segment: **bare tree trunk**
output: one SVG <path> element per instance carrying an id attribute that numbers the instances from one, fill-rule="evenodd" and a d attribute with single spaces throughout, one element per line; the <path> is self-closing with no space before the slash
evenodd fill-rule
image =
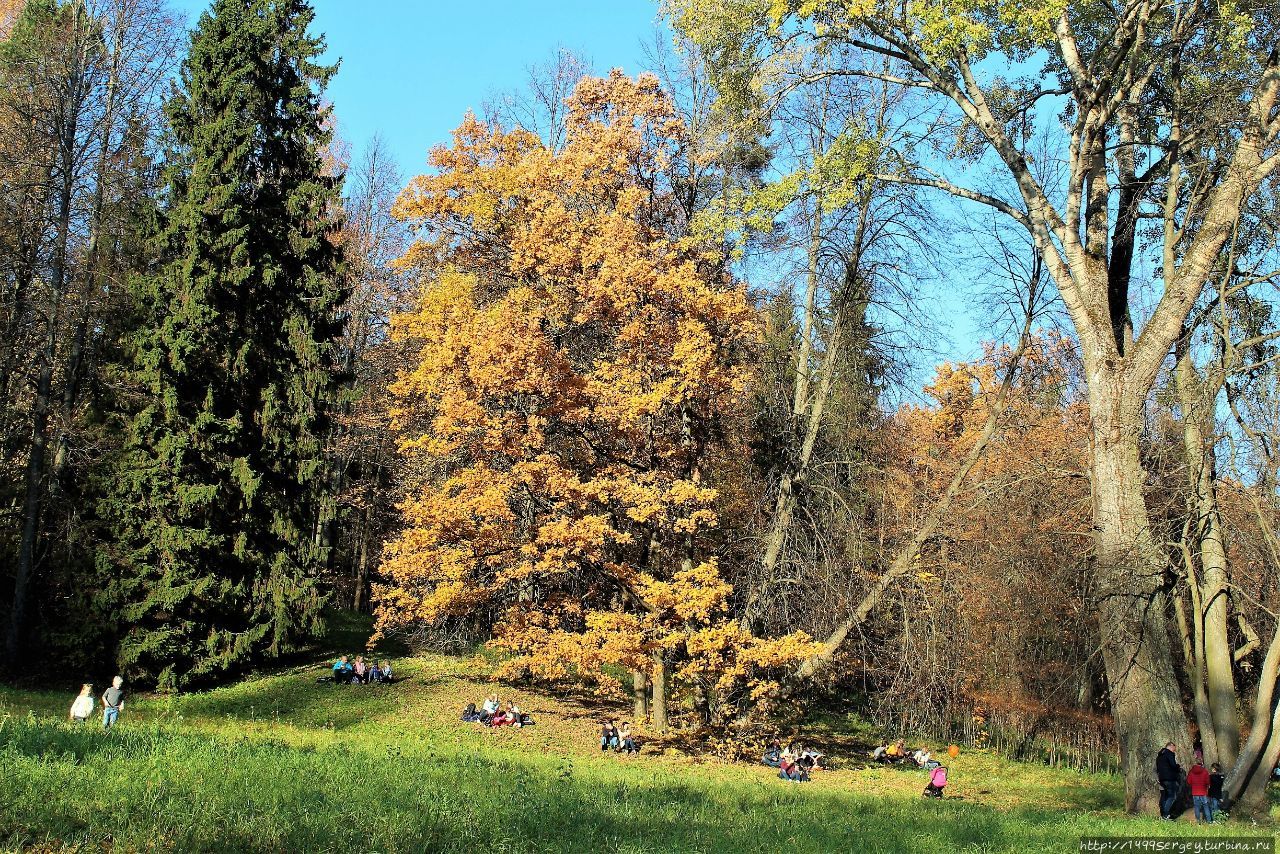
<path id="1" fill-rule="evenodd" d="M 636 722 L 641 723 L 647 721 L 649 714 L 649 708 L 648 693 L 649 681 L 647 676 L 643 670 L 634 670 L 633 675 L 633 716 Z"/>
<path id="2" fill-rule="evenodd" d="M 1144 395 L 1126 395 L 1123 388 L 1098 378 L 1089 387 L 1091 415 L 1091 487 L 1093 495 L 1095 563 L 1094 588 L 1112 714 L 1117 728 L 1126 787 L 1126 808 L 1131 811 L 1153 811 L 1158 807 L 1159 789 L 1155 773 L 1155 756 L 1167 740 L 1187 745 L 1188 731 L 1169 646 L 1164 575 L 1167 558 L 1153 538 L 1144 498 L 1145 474 L 1139 456 L 1140 416 Z"/>
<path id="3" fill-rule="evenodd" d="M 652 692 L 651 720 L 653 729 L 657 732 L 664 733 L 668 730 L 669 724 L 667 702 L 667 691 L 670 666 L 663 651 L 656 651 L 652 657 L 653 665 L 651 678 Z"/>
<path id="4" fill-rule="evenodd" d="M 368 603 L 369 554 L 371 550 L 373 509 L 371 504 L 367 504 L 363 514 L 353 596 L 353 609 L 358 612 L 364 611 Z"/>
<path id="5" fill-rule="evenodd" d="M 1198 629 L 1193 629 L 1187 615 L 1187 610 L 1180 595 L 1175 595 L 1173 599 L 1178 626 L 1182 642 L 1184 659 L 1189 669 L 1189 679 L 1193 686 L 1193 707 L 1206 763 L 1218 762 L 1218 749 L 1212 715 L 1205 686 L 1199 640 L 1202 636 Z M 1192 612 L 1197 612 L 1198 596 L 1192 594 Z M 1188 582 L 1189 587 L 1196 583 L 1192 580 Z"/>
<path id="6" fill-rule="evenodd" d="M 1216 457 L 1211 437 L 1206 437 L 1205 427 L 1212 424 L 1220 383 L 1206 383 L 1198 374 L 1192 362 L 1188 347 L 1184 343 L 1179 346 L 1175 372 L 1176 388 L 1183 415 L 1183 441 L 1188 470 L 1194 538 L 1202 570 L 1201 579 L 1197 584 L 1193 567 L 1189 567 L 1188 584 L 1195 584 L 1192 603 L 1196 606 L 1194 627 L 1200 653 L 1196 670 L 1197 682 L 1203 680 L 1207 687 L 1207 703 L 1212 723 L 1216 756 L 1212 758 L 1206 748 L 1206 759 L 1228 766 L 1234 763 L 1239 749 L 1240 733 L 1232 652 L 1228 635 L 1228 563 L 1216 491 Z"/>
<path id="7" fill-rule="evenodd" d="M 1228 800 L 1240 800 L 1242 807 L 1237 811 L 1266 817 L 1269 813 L 1266 786 L 1272 769 L 1280 757 L 1280 706 L 1277 702 L 1277 681 L 1280 677 L 1280 623 L 1276 624 L 1266 651 L 1259 676 L 1250 732 L 1226 780 L 1226 793 Z M 1273 524 L 1271 507 L 1265 507 L 1255 493 L 1252 499 L 1252 508 L 1273 566 L 1280 566 L 1280 542 Z"/>
<path id="8" fill-rule="evenodd" d="M 53 373 L 57 353 L 58 313 L 66 280 L 67 254 L 72 211 L 73 179 L 73 153 L 75 125 L 63 129 L 61 175 L 59 190 L 57 220 L 49 302 L 47 307 L 45 332 L 33 410 L 32 437 L 27 466 L 22 530 L 16 567 L 13 599 L 6 641 L 6 657 L 11 663 L 21 660 L 20 649 L 25 628 L 27 600 L 35 563 L 36 544 L 42 508 L 43 484 L 48 441 L 48 425 Z"/>

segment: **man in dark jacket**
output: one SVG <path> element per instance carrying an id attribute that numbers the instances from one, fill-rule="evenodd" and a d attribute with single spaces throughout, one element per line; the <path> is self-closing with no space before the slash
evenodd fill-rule
<path id="1" fill-rule="evenodd" d="M 1159 753 L 1156 760 L 1156 773 L 1161 788 L 1160 809 L 1162 819 L 1170 820 L 1182 783 L 1182 770 L 1176 759 L 1176 745 L 1170 741 Z"/>

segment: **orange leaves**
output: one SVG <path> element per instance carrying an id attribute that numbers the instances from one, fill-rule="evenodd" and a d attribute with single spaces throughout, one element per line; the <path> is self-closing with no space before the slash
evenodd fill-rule
<path id="1" fill-rule="evenodd" d="M 742 287 L 725 274 L 718 247 L 689 239 L 684 211 L 675 193 L 674 156 L 688 140 L 687 131 L 655 77 L 628 78 L 616 71 L 607 78 L 584 81 L 568 101 L 564 146 L 553 152 L 527 132 L 487 126 L 469 114 L 455 133 L 453 145 L 432 151 L 432 174 L 414 179 L 395 207 L 423 238 L 400 261 L 421 283 L 416 308 L 396 320 L 393 333 L 417 355 L 391 389 L 412 487 L 402 507 L 406 528 L 386 549 L 377 623 L 383 631 L 454 615 L 501 610 L 493 642 L 517 655 L 510 667 L 550 678 L 591 675 L 608 663 L 640 667 L 655 646 L 677 651 L 689 633 L 723 622 L 731 592 L 714 560 L 697 560 L 698 536 L 717 526 L 717 489 L 701 480 L 718 422 L 741 406 L 745 357 L 755 345 L 759 323 Z"/>
<path id="2" fill-rule="evenodd" d="M 637 584 L 642 596 L 654 612 L 668 613 L 675 622 L 704 624 L 724 615 L 732 588 L 720 575 L 717 562 L 714 559 L 676 572 L 670 581 L 663 581 L 650 577 L 642 578 Z"/>

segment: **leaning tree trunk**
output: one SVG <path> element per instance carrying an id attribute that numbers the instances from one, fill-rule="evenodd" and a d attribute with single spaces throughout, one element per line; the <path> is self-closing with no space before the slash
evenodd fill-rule
<path id="1" fill-rule="evenodd" d="M 1187 745 L 1188 730 L 1170 648 L 1165 585 L 1166 556 L 1153 538 L 1144 498 L 1145 473 L 1139 457 L 1140 416 L 1145 395 L 1126 395 L 1122 389 L 1099 379 L 1089 387 L 1092 420 L 1090 473 L 1093 499 L 1095 561 L 1093 581 L 1111 709 L 1119 740 L 1127 810 L 1152 811 L 1158 807 L 1159 789 L 1155 773 L 1155 758 L 1164 743 L 1171 741 Z"/>
<path id="2" fill-rule="evenodd" d="M 1270 804 L 1267 789 L 1272 770 L 1280 758 L 1280 706 L 1277 702 L 1280 676 L 1280 622 L 1273 627 L 1258 679 L 1250 731 L 1226 780 L 1226 799 L 1237 803 L 1231 810 L 1238 815 L 1269 819 Z M 1255 493 L 1251 502 L 1253 512 L 1273 566 L 1280 566 L 1280 539 L 1275 528 L 1273 507 L 1263 503 Z"/>
<path id="3" fill-rule="evenodd" d="M 1213 448 L 1205 447 L 1196 497 L 1200 519 L 1201 599 L 1205 669 L 1209 700 L 1218 748 L 1218 760 L 1225 767 L 1234 763 L 1239 748 L 1240 730 L 1237 706 L 1237 694 L 1233 672 L 1233 656 L 1228 635 L 1228 565 L 1221 517 L 1217 505 Z"/>
<path id="4" fill-rule="evenodd" d="M 1228 635 L 1228 562 L 1216 492 L 1216 457 L 1211 436 L 1206 438 L 1206 427 L 1212 427 L 1220 382 L 1203 380 L 1192 363 L 1189 348 L 1184 344 L 1177 348 L 1178 357 L 1175 370 L 1176 389 L 1183 416 L 1183 441 L 1191 495 L 1190 506 L 1192 538 L 1202 571 L 1198 582 L 1192 565 L 1188 565 L 1187 582 L 1194 586 L 1191 591 L 1195 612 L 1192 627 L 1196 634 L 1198 659 L 1193 670 L 1198 680 L 1194 690 L 1205 692 L 1217 755 L 1205 757 L 1209 762 L 1218 761 L 1226 768 L 1235 762 L 1241 740 L 1233 669 L 1233 656 Z M 1207 742 L 1202 722 L 1202 741 Z"/>

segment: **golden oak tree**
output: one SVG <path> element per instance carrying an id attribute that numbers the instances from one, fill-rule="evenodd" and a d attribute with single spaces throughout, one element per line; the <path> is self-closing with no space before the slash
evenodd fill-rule
<path id="1" fill-rule="evenodd" d="M 707 462 L 722 438 L 725 416 L 740 404 L 759 321 L 741 286 L 726 271 L 722 248 L 693 238 L 677 195 L 689 134 L 655 76 L 584 78 L 567 103 L 562 145 L 552 150 L 529 131 L 484 124 L 471 115 L 431 157 L 434 173 L 413 179 L 395 209 L 421 235 L 402 261 L 420 280 L 419 304 L 393 327 L 420 355 L 392 388 L 407 463 L 425 473 L 402 506 L 405 528 L 387 547 L 376 598 L 380 634 L 461 615 L 494 614 L 493 644 L 510 652 L 505 671 L 553 679 L 598 679 L 605 665 L 624 665 L 636 673 L 637 712 L 646 705 L 645 680 L 651 682 L 653 723 L 664 728 L 671 674 L 708 720 L 726 718 L 732 709 L 771 690 L 767 675 L 807 653 L 807 639 L 799 634 L 769 640 L 755 639 L 729 617 L 731 590 L 713 552 L 718 491 L 707 478 Z"/>

